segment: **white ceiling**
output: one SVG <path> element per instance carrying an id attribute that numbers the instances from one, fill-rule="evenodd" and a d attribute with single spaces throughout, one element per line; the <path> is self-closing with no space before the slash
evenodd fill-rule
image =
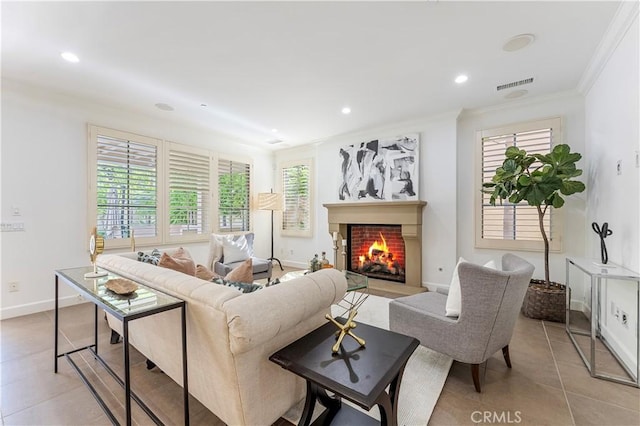
<path id="1" fill-rule="evenodd" d="M 268 140 L 283 139 L 285 147 L 317 141 L 336 135 L 455 110 L 477 108 L 509 102 L 504 97 L 510 90 L 497 92 L 496 85 L 533 77 L 534 83 L 511 90 L 527 88 L 529 97 L 575 89 L 620 3 L 616 2 L 188 2 L 42 2 L 2 2 L 2 76 L 155 116 L 201 125 L 266 148 Z M 536 41 L 524 50 L 508 53 L 501 47 L 512 35 L 534 33 Z M 74 51 L 81 59 L 76 65 L 59 58 L 62 51 Z M 469 81 L 459 86 L 452 82 L 460 72 L 469 75 Z M 170 113 L 157 109 L 155 103 L 168 103 L 176 109 Z M 346 104 L 353 109 L 349 116 L 339 112 Z"/>

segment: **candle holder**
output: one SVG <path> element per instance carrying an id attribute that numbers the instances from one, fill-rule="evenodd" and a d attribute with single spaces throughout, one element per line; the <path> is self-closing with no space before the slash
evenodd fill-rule
<path id="1" fill-rule="evenodd" d="M 346 245 L 343 245 L 342 248 L 342 253 L 341 251 L 343 262 L 343 270 L 347 270 L 348 268 L 347 269 L 346 250 Z"/>
<path id="2" fill-rule="evenodd" d="M 336 269 L 337 267 L 337 257 L 338 247 L 336 239 L 335 241 L 334 239 L 333 243 L 334 259 L 333 264 Z"/>

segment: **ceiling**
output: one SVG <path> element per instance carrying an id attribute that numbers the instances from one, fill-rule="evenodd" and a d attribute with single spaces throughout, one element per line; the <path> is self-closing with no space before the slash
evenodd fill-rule
<path id="1" fill-rule="evenodd" d="M 512 102 L 504 96 L 517 89 L 527 89 L 525 98 L 575 89 L 620 3 L 614 2 L 187 2 L 2 2 L 2 76 L 7 78 L 161 118 L 202 126 L 268 149 L 320 141 L 336 135 L 462 109 L 471 109 Z M 535 34 L 535 41 L 523 50 L 508 53 L 501 48 L 508 39 L 521 33 Z M 533 83 L 497 92 L 498 85 L 533 77 Z M 59 54 L 70 50 L 81 59 L 75 64 L 64 61 Z M 462 73 L 470 77 L 466 83 L 456 84 L 453 78 Z M 158 102 L 173 106 L 174 111 L 162 111 L 155 106 Z M 350 115 L 340 113 L 344 105 L 353 109 Z M 284 141 L 276 146 L 267 143 L 275 139 Z"/>

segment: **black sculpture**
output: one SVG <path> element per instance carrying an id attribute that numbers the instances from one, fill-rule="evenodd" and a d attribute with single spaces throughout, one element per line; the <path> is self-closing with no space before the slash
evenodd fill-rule
<path id="1" fill-rule="evenodd" d="M 608 255 L 604 239 L 613 233 L 612 230 L 608 230 L 608 223 L 605 221 L 601 227 L 595 222 L 592 223 L 592 228 L 600 237 L 601 252 L 601 256 L 602 264 L 607 264 L 608 260 Z"/>

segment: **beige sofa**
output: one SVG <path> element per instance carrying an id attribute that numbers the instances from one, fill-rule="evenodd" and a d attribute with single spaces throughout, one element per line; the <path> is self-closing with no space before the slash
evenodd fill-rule
<path id="1" fill-rule="evenodd" d="M 267 360 L 271 354 L 326 322 L 324 315 L 330 311 L 330 307 L 345 295 L 347 284 L 343 274 L 336 270 L 325 270 L 250 293 L 243 294 L 234 289 L 205 281 L 195 277 L 135 260 L 135 253 L 102 255 L 97 258 L 98 266 L 180 298 L 186 301 L 189 392 L 228 425 L 270 425 L 305 397 L 305 381 Z M 177 383 L 182 384 L 180 316 L 178 309 L 130 322 L 129 333 L 131 344 Z M 109 316 L 109 325 L 121 334 L 121 322 Z"/>

